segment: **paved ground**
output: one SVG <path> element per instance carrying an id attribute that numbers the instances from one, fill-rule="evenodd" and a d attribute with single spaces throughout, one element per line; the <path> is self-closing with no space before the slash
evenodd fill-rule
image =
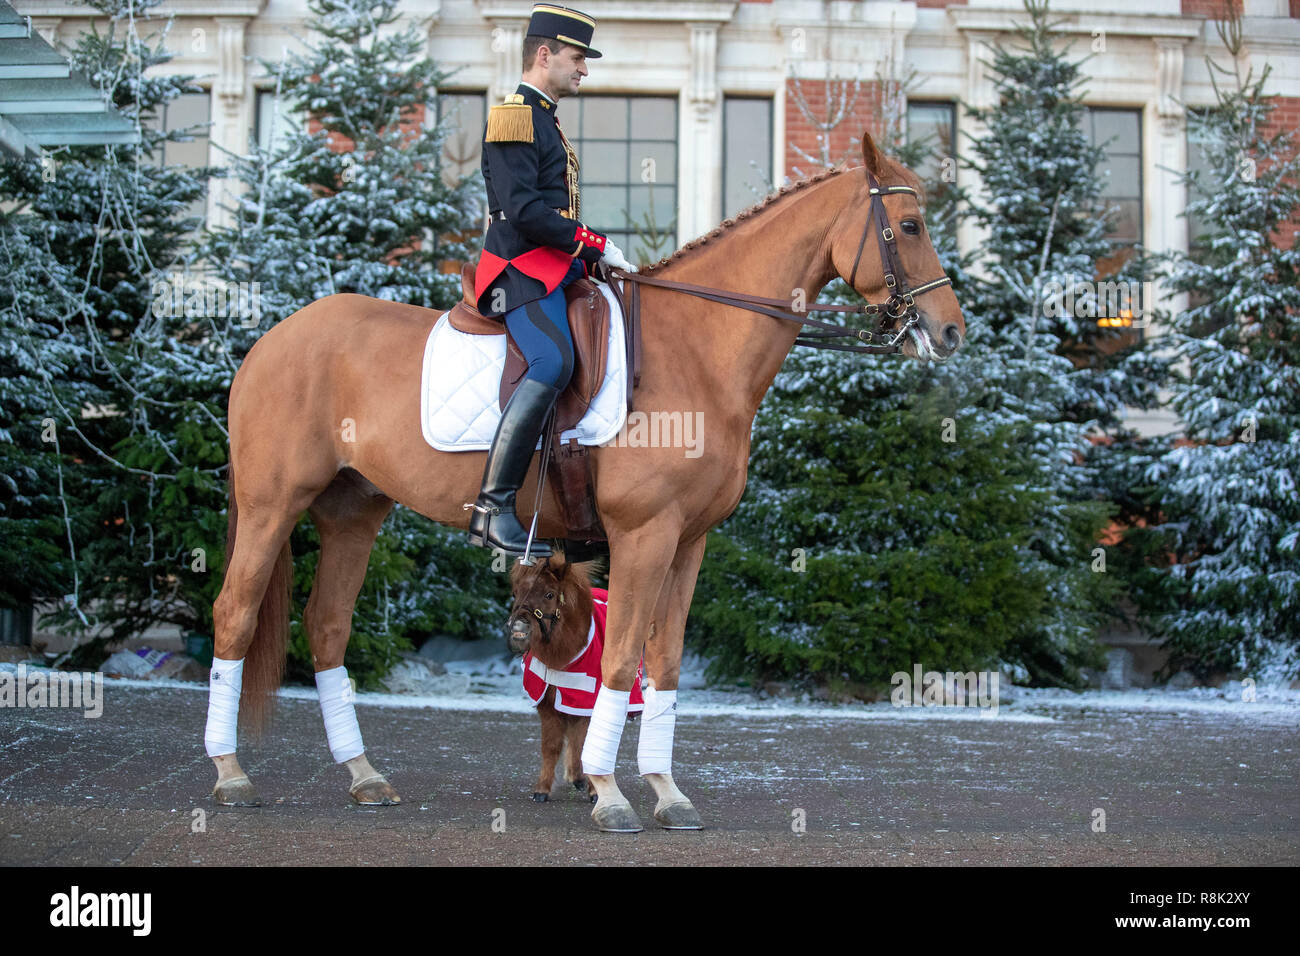
<path id="1" fill-rule="evenodd" d="M 584 864 L 794 864 L 1275 865 L 1300 863 L 1300 745 L 1296 717 L 1240 719 L 1229 715 L 1059 710 L 1048 723 L 972 720 L 847 720 L 818 717 L 691 716 L 687 699 L 677 727 L 676 776 L 710 827 L 701 833 L 667 832 L 652 827 L 652 791 L 634 776 L 636 724 L 625 734 L 620 761 L 622 786 L 650 828 L 634 836 L 598 834 L 589 821 L 589 805 L 558 787 L 551 803 L 537 805 L 528 799 L 538 762 L 538 726 L 532 714 L 394 708 L 364 704 L 358 708 L 369 754 L 405 798 L 399 807 L 363 809 L 349 803 L 346 772 L 330 761 L 315 700 L 282 699 L 277 723 L 265 742 L 242 745 L 241 760 L 268 804 L 258 809 L 215 808 L 207 798 L 215 775 L 201 748 L 207 694 L 191 690 L 127 688 L 108 681 L 103 716 L 92 720 L 68 710 L 0 709 L 0 865 Z M 1095 809 L 1105 810 L 1105 832 L 1092 832 Z M 806 833 L 793 832 L 797 817 L 806 818 Z M 197 817 L 205 817 L 206 831 L 193 832 Z"/>

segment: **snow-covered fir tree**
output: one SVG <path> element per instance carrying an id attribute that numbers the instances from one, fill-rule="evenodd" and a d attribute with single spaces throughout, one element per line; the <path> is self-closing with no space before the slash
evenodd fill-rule
<path id="1" fill-rule="evenodd" d="M 1025 15 L 1011 44 L 994 43 L 989 67 L 998 102 L 992 107 L 971 109 L 971 116 L 985 125 L 986 133 L 970 143 L 985 198 L 971 208 L 972 219 L 988 233 L 982 265 L 988 276 L 976 288 L 976 305 L 989 331 L 1018 341 L 1027 350 L 1050 344 L 1052 352 L 1068 359 L 1076 371 L 1068 376 L 1068 395 L 1056 408 L 1071 419 L 1113 429 L 1126 405 L 1147 406 L 1154 401 L 1154 389 L 1146 374 L 1127 375 L 1126 363 L 1142 351 L 1132 334 L 1099 318 L 1123 319 L 1122 311 L 1141 312 L 1152 304 L 1128 297 L 1129 282 L 1140 283 L 1151 276 L 1151 267 L 1139 246 L 1113 275 L 1099 275 L 1099 262 L 1119 251 L 1107 235 L 1111 218 L 1103 198 L 1104 181 L 1097 171 L 1105 156 L 1104 144 L 1091 145 L 1084 129 L 1083 59 L 1074 60 L 1070 46 L 1063 48 L 1046 0 L 1025 0 Z M 1149 359 L 1141 357 L 1136 367 L 1145 373 Z M 1101 280 L 1123 284 L 1123 289 L 1102 285 Z"/>
<path id="2" fill-rule="evenodd" d="M 412 24 L 396 30 L 398 0 L 311 0 L 306 51 L 289 54 L 284 62 L 262 64 L 275 77 L 278 108 L 304 121 L 298 130 L 283 116 L 284 131 L 266 152 L 256 143 L 250 156 L 232 158 L 231 173 L 240 186 L 231 225 L 214 231 L 203 252 L 212 269 L 226 281 L 259 281 L 264 324 L 272 324 L 313 300 L 341 291 L 429 307 L 448 307 L 460 297 L 459 274 L 442 271 L 443 262 L 471 259 L 482 216 L 482 186 L 477 174 L 449 187 L 443 180 L 443 146 L 449 131 L 446 125 L 421 126 L 424 108 L 433 109 L 439 86 L 450 74 L 422 54 L 427 38 Z"/>
<path id="3" fill-rule="evenodd" d="M 1175 559 L 1161 570 L 1162 586 L 1148 608 L 1176 663 L 1202 674 L 1232 670 L 1266 681 L 1288 681 L 1300 675 L 1300 492 L 1295 481 L 1300 469 L 1300 253 L 1284 228 L 1300 208 L 1300 162 L 1296 132 L 1270 121 L 1276 104 L 1268 94 L 1269 68 L 1243 75 L 1236 57 L 1231 68 L 1209 61 L 1218 100 L 1213 108 L 1189 113 L 1189 139 L 1202 154 L 1203 168 L 1187 173 L 1188 211 L 1203 228 L 1191 254 L 1174 255 L 1168 279 L 1170 289 L 1188 293 L 1192 306 L 1174 316 L 1168 342 L 1178 360 L 1171 401 L 1185 427 L 1184 435 L 1146 468 L 1145 481 L 1163 522 L 1153 529 L 1160 546 Z M 1239 38 L 1230 19 L 1220 30 L 1230 54 L 1239 52 Z"/>
<path id="4" fill-rule="evenodd" d="M 160 131 L 160 113 L 175 97 L 198 90 L 188 78 L 156 70 L 169 59 L 164 40 L 171 21 L 156 15 L 157 0 L 100 0 L 108 23 L 81 37 L 66 54 L 141 130 L 139 146 L 64 148 L 48 162 L 7 162 L 0 171 L 0 192 L 7 201 L 0 223 L 0 321 L 3 325 L 0 443 L 0 533 L 15 567 L 6 576 L 5 605 L 73 594 L 59 616 L 83 638 L 71 665 L 97 666 L 108 641 L 163 622 L 209 634 L 226 530 L 226 396 L 240 360 L 262 332 L 313 299 L 344 289 L 436 307 L 458 298 L 458 277 L 443 272 L 443 261 L 467 258 L 480 211 L 475 182 L 445 187 L 439 166 L 442 131 L 413 122 L 445 75 L 419 53 L 424 44 L 415 30 L 392 30 L 395 3 L 317 3 L 313 36 L 325 38 L 300 58 L 275 66 L 287 102 L 321 123 L 319 132 L 290 136 L 275 156 L 230 157 L 235 178 L 243 181 L 234 223 L 195 246 L 189 239 L 204 234 L 190 207 L 204 195 L 208 170 L 161 165 L 161 144 L 201 134 L 201 130 Z M 412 633 L 484 634 L 493 627 L 507 589 L 503 576 L 484 573 L 484 553 L 407 511 L 388 522 L 372 557 L 347 663 L 362 682 L 384 673 Z M 295 536 L 299 609 L 314 567 L 313 530 L 307 525 Z M 298 621 L 290 671 L 309 658 Z"/>
<path id="5" fill-rule="evenodd" d="M 234 201 L 230 224 L 212 230 L 202 252 L 210 275 L 221 283 L 257 285 L 260 310 L 255 322 L 239 317 L 217 328 L 215 338 L 236 364 L 264 330 L 313 301 L 334 293 L 349 292 L 443 309 L 461 297 L 459 274 L 442 266 L 474 258 L 481 239 L 483 188 L 478 172 L 450 185 L 444 181 L 443 150 L 450 124 L 422 124 L 424 109 L 433 109 L 439 85 L 450 75 L 423 54 L 427 39 L 415 24 L 399 25 L 398 0 L 311 0 L 306 49 L 264 66 L 275 79 L 280 128 L 268 150 L 254 143 L 249 156 L 231 158 Z M 438 526 L 398 505 L 378 536 L 355 612 L 347 664 L 363 683 L 389 669 L 412 635 L 438 633 L 472 637 L 493 633 L 509 591 L 505 575 L 489 572 L 490 554 L 466 545 L 462 534 Z M 314 669 L 301 617 L 319 553 L 315 530 L 306 522 L 294 532 L 295 608 L 287 674 L 309 680 Z"/>
<path id="6" fill-rule="evenodd" d="M 1093 635 L 1112 580 L 1089 570 L 1090 549 L 1105 518 L 1103 505 L 1085 501 L 1058 474 L 1087 449 L 1080 425 L 1062 421 L 1071 393 L 1064 383 L 1075 369 L 1045 325 L 1031 339 L 1008 333 L 1017 312 L 1030 315 L 1025 302 L 995 310 L 993 320 L 975 306 L 974 281 L 956 247 L 956 212 L 965 194 L 952 183 L 930 183 L 927 229 L 966 312 L 968 343 L 938 368 L 895 358 L 794 350 L 759 412 L 754 428 L 749 487 L 735 514 L 710 540 L 691 621 L 694 645 L 714 655 L 718 672 L 766 678 L 809 677 L 868 693 L 918 661 L 953 668 L 1007 667 L 1022 680 L 1078 684 L 1080 667 L 1098 661 Z M 907 167 L 922 166 L 927 145 L 906 142 L 901 133 L 902 109 L 885 110 L 897 119 L 881 138 Z M 859 301 L 839 280 L 824 291 L 826 300 Z"/>
<path id="7" fill-rule="evenodd" d="M 1019 421 L 1031 429 L 1024 449 L 1038 460 L 1038 476 L 1052 503 L 1035 518 L 1034 563 L 1048 570 L 1053 619 L 1038 646 L 1057 666 L 1095 654 L 1094 635 L 1104 620 L 1115 614 L 1120 582 L 1105 567 L 1098 535 L 1117 508 L 1109 500 L 1107 477 L 1130 452 L 1130 433 L 1121 425 L 1125 407 L 1151 408 L 1166 365 L 1143 340 L 1103 319 L 1155 316 L 1145 283 L 1152 273 L 1151 259 L 1138 246 L 1113 274 L 1102 274 L 1102 260 L 1114 261 L 1117 248 L 1106 236 L 1108 219 L 1098 167 L 1105 153 L 1085 137 L 1081 63 L 1060 39 L 1047 3 L 1025 0 L 1025 16 L 1011 44 L 995 44 L 989 64 L 998 104 L 973 112 L 988 131 L 971 145 L 985 193 L 971 208 L 976 222 L 988 233 L 981 252 L 981 279 L 972 285 L 968 346 L 942 371 L 954 393 L 986 423 Z M 1114 300 L 1112 282 L 1134 293 Z"/>
<path id="8" fill-rule="evenodd" d="M 178 591 L 203 589 L 211 575 L 184 576 L 191 549 L 204 546 L 205 536 L 185 503 L 195 487 L 218 485 L 217 461 L 190 454 L 181 421 L 206 412 L 195 404 L 192 385 L 156 356 L 175 345 L 161 342 L 150 308 L 155 282 L 189 256 L 185 237 L 201 223 L 188 209 L 203 193 L 203 171 L 160 164 L 161 146 L 193 135 L 194 130 L 158 131 L 161 110 L 179 95 L 200 91 L 187 76 L 148 73 L 170 59 L 163 41 L 168 22 L 150 15 L 157 2 L 100 0 L 94 6 L 109 18 L 105 28 L 84 34 L 65 52 L 73 66 L 104 91 L 109 102 L 137 123 L 142 137 L 136 146 L 65 147 L 34 160 L 7 162 L 0 171 L 0 192 L 14 208 L 6 217 L 4 308 L 6 351 L 19 372 L 5 387 L 24 406 L 15 423 L 15 448 L 34 453 L 30 475 L 40 481 L 42 525 L 60 525 L 44 544 L 13 555 L 29 565 L 17 577 L 52 577 L 34 598 L 69 597 L 56 617 L 89 638 L 72 662 L 96 666 L 104 642 L 159 620 L 193 626 L 204 617 Z M 63 551 L 60 559 L 49 556 L 51 545 Z"/>

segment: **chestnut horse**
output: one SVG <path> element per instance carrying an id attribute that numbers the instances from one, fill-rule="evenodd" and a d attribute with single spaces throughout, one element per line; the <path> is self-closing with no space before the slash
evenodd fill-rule
<path id="1" fill-rule="evenodd" d="M 317 673 L 342 668 L 354 607 L 375 537 L 395 501 L 447 526 L 468 529 L 467 503 L 475 500 L 485 465 L 484 452 L 439 452 L 421 440 L 420 393 L 424 343 L 440 313 L 423 308 L 341 293 L 312 303 L 269 330 L 248 354 L 233 382 L 229 404 L 231 508 L 229 558 L 214 612 L 216 658 L 241 664 L 243 696 L 223 705 L 259 722 L 282 675 L 288 622 L 289 534 L 306 510 L 321 536 L 321 558 L 303 618 Z M 702 443 L 687 453 L 670 442 L 620 442 L 592 449 L 595 494 L 610 548 L 609 611 L 601 693 L 628 694 L 644 652 L 648 689 L 676 694 L 685 625 L 708 532 L 733 512 L 745 488 L 752 426 L 758 408 L 801 330 L 799 323 L 652 286 L 642 285 L 642 375 L 635 396 L 635 409 L 692 415 L 703 425 Z M 831 279 L 843 276 L 869 303 L 887 301 L 884 245 L 867 240 L 886 221 L 903 274 L 922 281 L 943 273 L 925 228 L 912 172 L 880 154 L 869 135 L 862 136 L 864 167 L 831 170 L 793 183 L 641 274 L 808 304 Z M 940 280 L 919 300 L 901 352 L 920 361 L 945 358 L 959 346 L 966 329 L 955 293 Z M 602 830 L 639 830 L 638 818 L 617 784 L 611 765 L 583 763 L 598 796 L 592 817 Z M 237 763 L 232 732 L 222 748 L 209 748 L 219 773 L 213 798 L 222 803 L 257 802 L 256 791 Z M 657 796 L 656 819 L 679 824 L 699 817 L 669 772 L 641 771 Z M 394 803 L 398 796 L 361 750 L 345 761 L 352 774 L 351 793 L 361 803 Z M 539 520 L 539 537 L 564 537 L 557 501 L 547 494 Z M 535 493 L 535 466 L 517 498 L 521 521 L 528 526 Z M 885 185 L 912 189 L 871 189 L 868 172 Z M 650 720 L 640 720 L 643 743 Z"/>

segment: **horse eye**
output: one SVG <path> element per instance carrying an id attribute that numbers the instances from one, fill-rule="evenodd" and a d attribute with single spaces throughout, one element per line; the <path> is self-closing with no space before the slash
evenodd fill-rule
<path id="1" fill-rule="evenodd" d="M 554 592 L 548 591 L 545 596 L 545 600 L 551 600 L 554 596 Z"/>
<path id="2" fill-rule="evenodd" d="M 919 235 L 920 231 L 920 225 L 916 220 L 908 219 L 901 222 L 901 229 L 906 234 L 914 236 Z"/>

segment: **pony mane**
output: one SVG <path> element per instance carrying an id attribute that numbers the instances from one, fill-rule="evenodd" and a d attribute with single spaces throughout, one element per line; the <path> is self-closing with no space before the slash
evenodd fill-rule
<path id="1" fill-rule="evenodd" d="M 752 218 L 790 194 L 843 173 L 865 168 L 865 166 L 848 166 L 840 164 L 786 184 L 749 207 L 724 220 L 709 232 L 688 242 L 673 253 L 639 270 L 640 274 L 651 274 L 685 258 L 739 224 Z M 895 159 L 881 155 L 888 174 L 880 179 L 883 185 L 902 184 L 917 190 L 919 200 L 924 205 L 925 194 L 923 184 L 919 178 Z"/>

